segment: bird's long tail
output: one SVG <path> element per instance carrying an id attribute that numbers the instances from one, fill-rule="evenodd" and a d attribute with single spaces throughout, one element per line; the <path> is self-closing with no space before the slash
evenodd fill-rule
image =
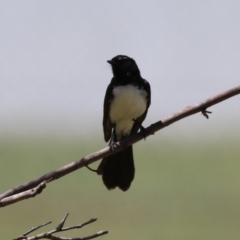
<path id="1" fill-rule="evenodd" d="M 135 169 L 134 166 L 133 151 L 132 146 L 125 148 L 121 151 L 104 158 L 103 159 L 98 168 L 98 173 L 103 176 L 102 177 L 104 183 L 106 187 L 110 190 L 116 188 L 114 187 L 119 187 L 120 189 L 124 191 L 128 190 L 134 178 Z"/>

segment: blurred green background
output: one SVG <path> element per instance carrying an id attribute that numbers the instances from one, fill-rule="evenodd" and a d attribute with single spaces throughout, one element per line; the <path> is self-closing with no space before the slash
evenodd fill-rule
<path id="1" fill-rule="evenodd" d="M 166 129 L 133 146 L 134 150 L 136 169 L 136 177 L 129 191 L 124 193 L 117 189 L 109 191 L 103 186 L 101 178 L 88 170 L 83 168 L 49 184 L 43 193 L 34 198 L 0 209 L 0 225 L 1 239 L 13 239 L 32 227 L 43 223 L 52 220 L 53 224 L 38 231 L 49 230 L 56 226 L 66 213 L 70 213 L 66 226 L 82 223 L 91 218 L 97 217 L 98 221 L 81 229 L 62 233 L 61 236 L 70 237 L 84 236 L 100 230 L 109 230 L 109 234 L 98 239 L 136 239 L 140 240 L 151 239 L 177 239 L 188 240 L 197 239 L 214 240 L 239 239 L 240 233 L 239 227 L 240 217 L 240 190 L 239 160 L 240 152 L 238 135 L 230 134 L 214 140 L 208 140 L 206 136 L 182 139 L 184 136 L 168 137 Z M 1 138 L 0 149 L 1 166 L 0 171 L 1 177 L 0 188 L 2 192 L 14 186 L 39 176 L 106 146 L 103 140 L 91 134 L 83 139 L 78 138 L 50 136 L 43 137 L 25 136 L 13 138 L 9 137 Z M 92 165 L 97 168 L 98 162 Z"/>

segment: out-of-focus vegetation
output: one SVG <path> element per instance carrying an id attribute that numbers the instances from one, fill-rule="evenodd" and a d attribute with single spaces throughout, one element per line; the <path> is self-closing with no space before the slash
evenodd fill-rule
<path id="1" fill-rule="evenodd" d="M 238 141 L 229 137 L 220 141 L 204 142 L 196 140 L 191 141 L 166 140 L 155 137 L 134 145 L 134 150 L 136 169 L 136 177 L 129 191 L 124 193 L 119 190 L 108 191 L 103 185 L 100 177 L 84 168 L 49 184 L 43 193 L 34 198 L 0 209 L 0 239 L 11 239 L 20 235 L 33 226 L 52 220 L 53 224 L 36 232 L 54 228 L 66 213 L 70 213 L 66 226 L 80 223 L 97 216 L 98 221 L 79 230 L 65 232 L 60 236 L 84 236 L 105 229 L 109 230 L 109 234 L 98 239 L 133 239 L 144 240 L 149 239 L 194 240 L 198 239 L 211 240 L 239 239 L 240 235 L 239 223 L 240 219 L 240 146 Z M 93 141 L 89 138 L 84 140 L 51 138 L 47 139 L 27 138 L 22 139 L 2 138 L 0 142 L 0 157 L 1 161 L 0 176 L 0 192 L 39 176 L 90 153 L 100 149 L 106 145 L 103 141 Z M 99 162 L 91 165 L 95 168 Z"/>

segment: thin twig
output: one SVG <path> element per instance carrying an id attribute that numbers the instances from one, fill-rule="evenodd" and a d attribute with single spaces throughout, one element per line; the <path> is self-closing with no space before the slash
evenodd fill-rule
<path id="1" fill-rule="evenodd" d="M 145 136 L 141 133 L 134 134 L 115 144 L 117 148 L 112 152 L 109 146 L 97 152 L 93 153 L 73 162 L 66 165 L 62 167 L 57 170 L 52 171 L 40 177 L 13 188 L 5 192 L 0 195 L 0 207 L 5 206 L 2 204 L 5 198 L 10 196 L 33 188 L 40 184 L 41 182 L 46 181 L 50 182 L 57 179 L 62 177 L 76 170 L 92 163 L 104 157 L 108 156 L 125 148 L 143 139 L 143 138 L 151 135 L 163 128 L 167 127 L 171 124 L 196 113 L 201 112 L 207 117 L 209 116 L 206 114 L 211 112 L 206 111 L 207 108 L 234 96 L 240 93 L 240 86 L 236 87 L 221 93 L 214 96 L 196 105 L 187 107 L 182 110 L 182 111 L 175 113 L 161 121 L 157 122 L 144 129 Z"/>
<path id="2" fill-rule="evenodd" d="M 67 213 L 60 223 L 56 228 L 57 230 L 61 230 L 62 229 L 69 214 L 70 213 Z"/>
<path id="3" fill-rule="evenodd" d="M 91 219 L 86 222 L 82 224 L 81 224 L 71 227 L 62 228 L 61 231 L 65 231 L 78 228 L 81 228 L 87 225 L 96 221 L 98 220 L 96 218 L 92 218 L 94 219 Z"/>
<path id="4" fill-rule="evenodd" d="M 26 236 L 32 232 L 33 232 L 43 227 L 52 223 L 52 221 L 50 221 L 48 222 L 43 224 L 35 227 L 34 225 L 32 228 L 22 235 L 22 236 Z"/>

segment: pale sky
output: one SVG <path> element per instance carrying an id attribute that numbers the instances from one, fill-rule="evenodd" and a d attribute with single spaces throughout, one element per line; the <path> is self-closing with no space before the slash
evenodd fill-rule
<path id="1" fill-rule="evenodd" d="M 29 132 L 40 131 L 47 133 L 65 132 L 86 135 L 91 128 L 96 129 L 97 134 L 102 134 L 102 116 L 103 100 L 107 86 L 111 80 L 112 74 L 110 67 L 106 61 L 119 54 L 127 55 L 135 59 L 141 71 L 143 77 L 150 82 L 152 90 L 152 102 L 147 119 L 144 124 L 146 126 L 177 111 L 189 105 L 195 104 L 215 94 L 240 84 L 240 1 L 203 0 L 199 1 L 186 0 L 180 1 L 129 0 L 73 1 L 52 0 L 32 1 L 0 1 L 0 135 L 21 132 Z M 189 130 L 189 132 L 204 131 L 208 132 L 216 127 L 214 134 L 218 134 L 219 129 L 237 128 L 240 118 L 240 98 L 238 96 L 211 108 L 214 113 L 208 121 L 199 114 L 176 125 L 174 131 Z"/>

